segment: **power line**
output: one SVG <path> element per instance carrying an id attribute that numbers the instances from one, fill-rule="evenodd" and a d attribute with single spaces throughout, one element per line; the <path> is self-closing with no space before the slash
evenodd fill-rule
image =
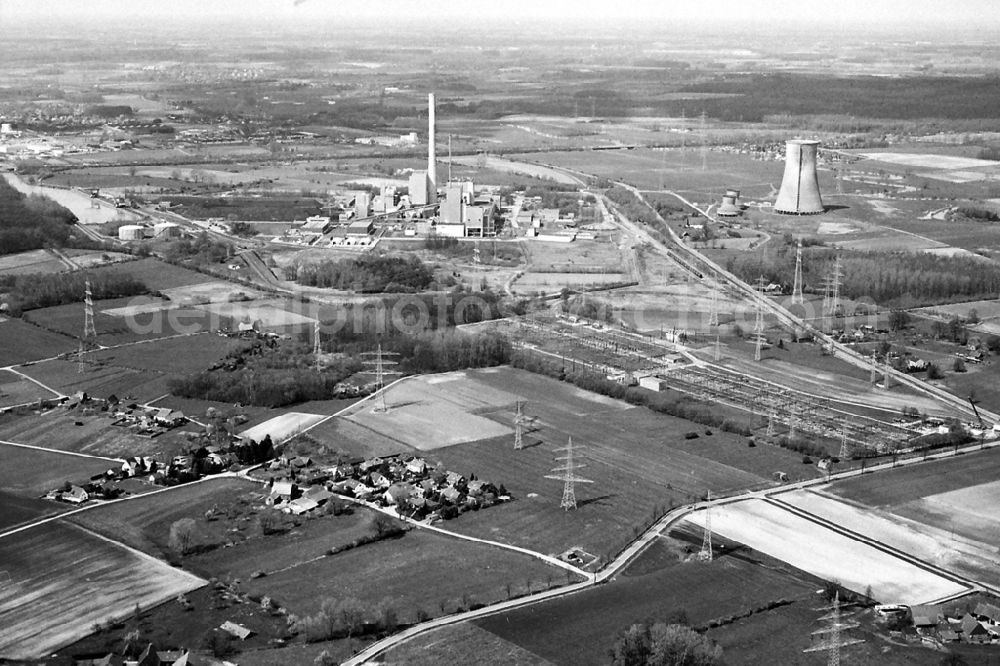
<path id="1" fill-rule="evenodd" d="M 362 371 L 366 374 L 375 374 L 375 406 L 373 411 L 380 413 L 387 412 L 387 407 L 384 395 L 384 381 L 386 375 L 398 375 L 402 373 L 385 368 L 397 365 L 398 362 L 385 358 L 391 356 L 399 356 L 394 352 L 383 352 L 380 343 L 375 352 L 363 352 L 361 355 L 365 357 L 371 357 L 370 360 L 363 360 L 364 364 L 373 368 L 372 370 Z"/>

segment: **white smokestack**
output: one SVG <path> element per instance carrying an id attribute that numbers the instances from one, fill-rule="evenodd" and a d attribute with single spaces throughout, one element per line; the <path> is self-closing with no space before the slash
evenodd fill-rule
<path id="1" fill-rule="evenodd" d="M 435 142 L 435 99 L 433 93 L 428 93 L 428 153 L 427 176 L 427 199 L 428 203 L 435 203 L 437 200 L 437 180 L 436 165 Z"/>

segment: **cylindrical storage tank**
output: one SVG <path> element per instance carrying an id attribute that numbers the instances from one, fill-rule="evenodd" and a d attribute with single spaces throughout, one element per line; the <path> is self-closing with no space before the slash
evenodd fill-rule
<path id="1" fill-rule="evenodd" d="M 140 225 L 123 225 L 118 230 L 118 235 L 120 240 L 127 241 L 142 240 L 145 236 L 145 228 Z"/>
<path id="2" fill-rule="evenodd" d="M 730 194 L 728 193 L 722 197 L 722 203 L 716 213 L 721 216 L 737 216 L 741 211 L 736 203 L 736 198 Z"/>
<path id="3" fill-rule="evenodd" d="M 181 237 L 180 228 L 178 224 L 167 222 L 154 224 L 154 235 L 156 238 L 169 239 Z"/>
<path id="4" fill-rule="evenodd" d="M 822 213 L 824 209 L 819 190 L 817 171 L 817 153 L 819 142 L 812 140 L 787 140 L 786 145 L 785 169 L 781 187 L 774 206 L 775 210 L 780 213 L 800 215 Z"/>

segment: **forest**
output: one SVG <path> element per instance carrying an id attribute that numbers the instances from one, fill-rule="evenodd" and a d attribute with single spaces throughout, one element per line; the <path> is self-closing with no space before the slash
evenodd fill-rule
<path id="1" fill-rule="evenodd" d="M 434 278 L 432 270 L 416 257 L 365 254 L 357 258 L 340 259 L 300 265 L 297 269 L 295 279 L 298 283 L 309 286 L 347 290 L 363 293 L 413 293 L 426 290 L 430 287 Z"/>
<path id="2" fill-rule="evenodd" d="M 5 179 L 0 178 L 0 255 L 9 254 L 47 247 L 59 247 L 94 244 L 87 239 L 85 243 L 75 237 L 73 225 L 77 218 L 73 213 L 49 198 L 39 195 L 26 196 L 13 187 Z"/>
<path id="3" fill-rule="evenodd" d="M 362 353 L 373 350 L 373 343 L 343 343 L 328 338 L 323 345 L 324 352 L 336 352 L 336 360 L 323 360 L 322 371 L 316 372 L 314 358 L 309 344 L 291 344 L 273 347 L 257 342 L 230 353 L 218 367 L 172 380 L 167 384 L 171 393 L 180 397 L 249 404 L 270 407 L 279 407 L 312 400 L 323 400 L 335 397 L 335 386 L 345 379 L 365 369 Z M 430 330 L 412 335 L 400 334 L 379 339 L 383 351 L 392 354 L 398 365 L 394 367 L 404 374 L 439 372 L 472 367 L 486 367 L 507 363 L 510 359 L 510 346 L 506 338 L 495 334 L 465 334 L 451 329 L 434 331 Z M 374 376 L 368 376 L 368 381 L 374 381 Z"/>
<path id="4" fill-rule="evenodd" d="M 126 273 L 102 273 L 98 275 L 90 275 L 80 272 L 53 274 L 35 274 L 4 276 L 0 277 L 0 291 L 8 292 L 7 299 L 10 314 L 17 316 L 23 311 L 84 301 L 86 285 L 89 280 L 93 300 L 124 297 L 147 293 L 148 289 L 145 284 Z"/>
<path id="5" fill-rule="evenodd" d="M 849 299 L 871 298 L 880 305 L 903 308 L 947 302 L 954 299 L 969 300 L 992 298 L 1000 291 L 1000 266 L 974 258 L 941 256 L 924 253 L 837 251 L 827 248 L 814 247 L 803 249 L 803 275 L 806 291 L 823 294 L 824 280 L 833 273 L 836 257 L 840 255 L 842 276 L 840 294 Z M 794 280 L 795 252 L 791 245 L 786 245 L 731 257 L 726 261 L 726 268 L 745 281 L 753 284 L 762 276 L 765 281 L 780 284 L 790 291 Z"/>

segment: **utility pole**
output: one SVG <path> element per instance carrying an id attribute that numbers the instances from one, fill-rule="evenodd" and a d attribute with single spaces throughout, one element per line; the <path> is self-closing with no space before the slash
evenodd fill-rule
<path id="1" fill-rule="evenodd" d="M 315 367 L 317 373 L 321 372 L 321 352 L 320 329 L 320 323 L 318 319 L 314 324 L 313 339 L 313 351 Z"/>
<path id="2" fill-rule="evenodd" d="M 755 345 L 755 352 L 754 361 L 761 362 L 761 354 L 764 337 L 764 323 L 763 306 L 761 301 L 764 297 L 763 275 L 758 280 L 758 290 L 759 296 L 756 306 L 756 319 L 754 333 L 756 338 Z"/>
<path id="3" fill-rule="evenodd" d="M 514 421 L 515 429 L 514 450 L 523 450 L 523 432 L 525 420 L 522 410 L 522 400 L 516 400 L 516 413 Z"/>

